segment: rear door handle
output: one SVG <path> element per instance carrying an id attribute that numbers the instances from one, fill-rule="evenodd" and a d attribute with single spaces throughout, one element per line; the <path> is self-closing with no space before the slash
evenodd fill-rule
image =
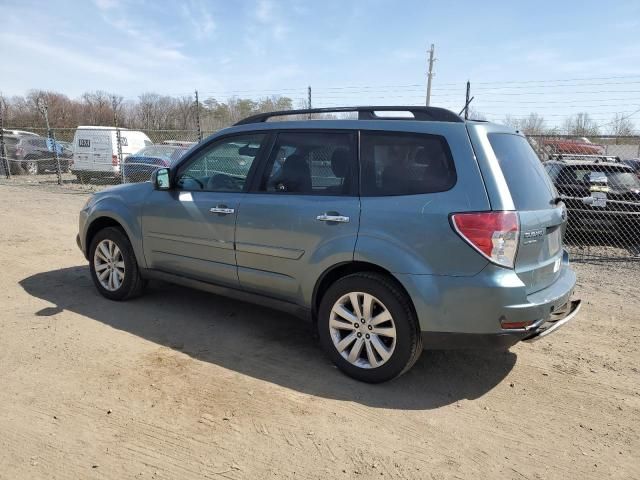
<path id="1" fill-rule="evenodd" d="M 214 213 L 219 214 L 226 215 L 235 213 L 235 210 L 233 208 L 229 208 L 225 205 L 218 205 L 215 207 L 209 209 L 210 213 Z"/>
<path id="2" fill-rule="evenodd" d="M 347 223 L 350 221 L 350 217 L 346 216 L 338 215 L 333 215 L 324 214 L 316 216 L 318 217 L 315 218 L 320 221 L 331 222 Z"/>

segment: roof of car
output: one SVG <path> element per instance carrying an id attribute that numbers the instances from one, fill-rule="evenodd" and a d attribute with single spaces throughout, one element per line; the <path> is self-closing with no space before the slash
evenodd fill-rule
<path id="1" fill-rule="evenodd" d="M 3 134 L 7 135 L 5 134 L 20 136 L 39 136 L 38 134 L 31 132 L 22 130 L 8 129 L 3 129 Z"/>
<path id="2" fill-rule="evenodd" d="M 78 126 L 77 129 L 80 130 L 114 130 L 117 128 L 113 126 Z M 119 130 L 129 130 L 126 128 L 118 127 Z"/>
<path id="3" fill-rule="evenodd" d="M 323 114 L 329 114 L 358 113 L 358 120 L 382 120 L 405 121 L 435 121 L 461 123 L 465 121 L 460 116 L 449 110 L 440 107 L 420 106 L 355 106 L 350 107 L 313 108 L 303 109 L 287 110 L 266 112 L 253 115 L 245 118 L 236 123 L 235 126 L 248 124 L 263 123 L 273 118 L 278 117 L 297 115 L 308 115 L 310 121 L 312 115 Z M 412 115 L 410 116 L 397 114 L 401 112 Z M 389 115 L 384 114 L 389 111 Z M 307 119 L 301 119 L 300 121 L 304 121 Z"/>
<path id="4" fill-rule="evenodd" d="M 552 160 L 544 163 L 548 164 L 554 164 L 568 166 L 588 167 L 593 166 L 615 167 L 624 170 L 631 170 L 631 167 L 630 167 L 624 163 L 620 162 L 584 161 L 586 160 L 574 161 L 570 161 Z"/>

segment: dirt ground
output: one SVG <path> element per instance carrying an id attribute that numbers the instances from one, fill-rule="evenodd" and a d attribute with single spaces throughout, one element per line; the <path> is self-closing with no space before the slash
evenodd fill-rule
<path id="1" fill-rule="evenodd" d="M 146 296 L 126 303 L 109 302 L 98 295 L 90 280 L 87 264 L 76 246 L 77 213 L 87 197 L 85 193 L 0 184 L 0 478 L 119 479 L 387 478 L 640 479 L 640 295 L 640 265 L 630 268 L 575 263 L 579 276 L 578 294 L 586 301 L 578 319 L 547 339 L 514 347 L 510 352 L 426 352 L 410 373 L 393 382 L 375 386 L 358 383 L 340 374 L 323 355 L 303 322 L 277 312 L 166 284 L 152 284 Z"/>

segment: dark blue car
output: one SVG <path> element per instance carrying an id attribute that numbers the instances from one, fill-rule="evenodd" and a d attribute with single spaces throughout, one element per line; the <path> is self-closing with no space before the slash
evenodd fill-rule
<path id="1" fill-rule="evenodd" d="M 159 168 L 170 167 L 176 163 L 184 154 L 189 148 L 185 146 L 159 145 L 153 145 L 144 148 L 136 153 L 125 158 L 123 165 L 123 173 L 127 182 L 143 182 L 149 180 L 153 172 Z"/>

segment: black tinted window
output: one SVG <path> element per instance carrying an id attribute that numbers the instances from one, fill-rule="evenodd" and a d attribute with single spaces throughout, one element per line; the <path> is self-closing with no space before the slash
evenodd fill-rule
<path id="1" fill-rule="evenodd" d="M 540 160 L 524 137 L 512 134 L 493 133 L 488 135 L 489 140 L 500 165 L 511 194 L 516 210 L 537 210 L 551 208 L 552 200 L 556 195 L 554 187 Z"/>
<path id="2" fill-rule="evenodd" d="M 405 134 L 374 132 L 361 132 L 361 160 L 362 176 L 361 187 L 362 195 L 371 196 L 406 195 L 440 192 L 452 188 L 457 179 L 453 159 L 447 142 L 442 136 L 422 134 Z"/>
<path id="3" fill-rule="evenodd" d="M 615 166 L 602 165 L 595 164 L 593 165 L 584 165 L 566 166 L 562 171 L 558 180 L 561 183 L 588 187 L 592 184 L 601 183 L 605 183 L 610 187 L 622 190 L 636 190 L 640 189 L 640 181 L 634 172 L 630 169 L 622 168 Z"/>
<path id="4" fill-rule="evenodd" d="M 346 133 L 297 132 L 279 134 L 271 153 L 260 189 L 267 192 L 324 195 L 345 195 L 353 193 L 355 185 L 355 133 Z"/>

